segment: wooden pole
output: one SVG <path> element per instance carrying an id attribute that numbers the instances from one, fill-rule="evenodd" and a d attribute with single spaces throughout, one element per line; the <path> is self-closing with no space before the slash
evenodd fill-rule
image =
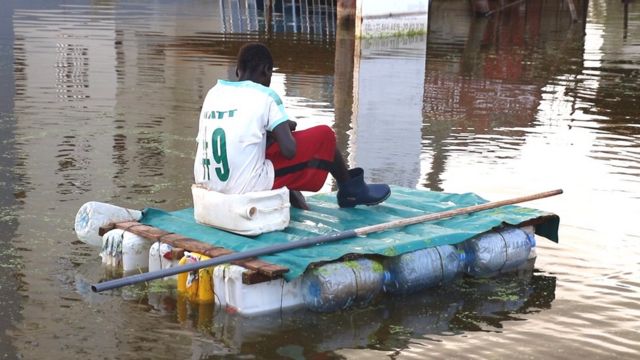
<path id="1" fill-rule="evenodd" d="M 337 15 L 338 23 L 346 22 L 349 23 L 354 23 L 356 15 L 356 0 L 337 0 Z"/>
<path id="2" fill-rule="evenodd" d="M 272 23 L 273 15 L 273 7 L 272 0 L 264 0 L 263 3 L 263 7 L 265 26 L 265 30 L 267 34 L 271 34 L 273 27 Z"/>
<path id="3" fill-rule="evenodd" d="M 198 262 L 151 272 L 138 274 L 91 285 L 92 292 L 100 292 L 138 283 L 175 275 L 180 273 L 193 271 L 244 259 L 265 255 L 346 239 L 414 224 L 446 218 L 528 201 L 544 198 L 561 194 L 563 190 L 559 189 L 541 193 L 505 200 L 487 203 L 435 213 L 408 218 L 331 234 L 311 237 L 296 241 L 282 243 L 270 246 L 225 255 Z"/>
<path id="4" fill-rule="evenodd" d="M 626 40 L 628 35 L 628 24 L 629 10 L 629 6 L 630 0 L 623 0 L 624 5 L 624 9 L 623 28 L 623 39 Z"/>
<path id="5" fill-rule="evenodd" d="M 573 0 L 566 0 L 568 6 L 570 11 L 571 17 L 573 22 L 577 22 L 578 20 L 578 18 L 576 8 Z"/>
<path id="6" fill-rule="evenodd" d="M 372 233 L 405 226 L 457 216 L 485 210 L 543 198 L 561 194 L 563 190 L 559 189 L 550 191 L 521 197 L 499 201 L 486 203 L 467 207 L 413 217 L 389 222 L 360 228 L 354 230 L 359 236 L 363 236 Z"/>
<path id="7" fill-rule="evenodd" d="M 472 10 L 475 15 L 480 16 L 485 16 L 490 12 L 490 8 L 488 0 L 472 0 L 471 3 Z"/>

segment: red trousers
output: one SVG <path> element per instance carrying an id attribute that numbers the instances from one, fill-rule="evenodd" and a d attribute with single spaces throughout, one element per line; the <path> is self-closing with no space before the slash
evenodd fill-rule
<path id="1" fill-rule="evenodd" d="M 324 183 L 334 160 L 336 148 L 336 139 L 335 134 L 331 128 L 324 125 L 320 125 L 308 129 L 291 132 L 296 142 L 296 156 L 292 159 L 287 159 L 281 154 L 279 145 L 275 142 L 266 149 L 266 158 L 272 161 L 275 171 L 273 190 L 285 186 L 292 190 L 307 191 L 319 191 Z"/>

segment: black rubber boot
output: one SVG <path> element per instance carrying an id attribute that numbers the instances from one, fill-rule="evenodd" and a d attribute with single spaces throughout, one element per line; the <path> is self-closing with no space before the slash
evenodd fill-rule
<path id="1" fill-rule="evenodd" d="M 338 190 L 337 197 L 339 206 L 344 208 L 347 207 L 353 207 L 357 205 L 373 205 L 381 203 L 389 197 L 391 192 L 389 186 L 385 184 L 365 184 L 363 176 L 364 172 L 362 168 L 355 168 L 349 170 L 350 179 L 344 182 L 338 184 Z"/>

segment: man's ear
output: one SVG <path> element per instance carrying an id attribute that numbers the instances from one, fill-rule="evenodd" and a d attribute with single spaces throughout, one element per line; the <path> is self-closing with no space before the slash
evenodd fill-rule
<path id="1" fill-rule="evenodd" d="M 272 73 L 272 66 L 265 64 L 263 68 L 264 75 L 268 77 L 271 77 Z"/>

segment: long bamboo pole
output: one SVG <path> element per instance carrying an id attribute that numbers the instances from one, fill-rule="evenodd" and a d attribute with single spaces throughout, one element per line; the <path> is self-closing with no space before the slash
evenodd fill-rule
<path id="1" fill-rule="evenodd" d="M 190 272 L 204 268 L 269 254 L 341 240 L 424 222 L 437 220 L 523 202 L 535 200 L 562 194 L 562 189 L 549 191 L 505 200 L 492 202 L 451 210 L 412 217 L 330 234 L 312 237 L 292 242 L 283 243 L 251 250 L 224 255 L 195 263 L 130 276 L 98 283 L 91 286 L 92 291 L 97 292 L 113 289 L 170 276 L 185 272 Z"/>

